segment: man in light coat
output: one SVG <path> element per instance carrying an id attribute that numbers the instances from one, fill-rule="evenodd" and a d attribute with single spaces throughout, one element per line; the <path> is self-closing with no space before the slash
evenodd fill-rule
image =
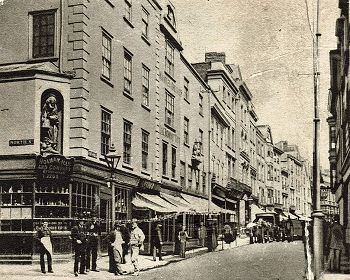
<path id="1" fill-rule="evenodd" d="M 134 276 L 138 276 L 139 274 L 139 270 L 138 259 L 139 253 L 143 248 L 143 244 L 145 237 L 144 233 L 142 231 L 138 226 L 137 221 L 138 220 L 134 219 L 132 221 L 132 229 L 130 233 L 130 238 L 131 256 L 131 260 L 134 267 Z"/>

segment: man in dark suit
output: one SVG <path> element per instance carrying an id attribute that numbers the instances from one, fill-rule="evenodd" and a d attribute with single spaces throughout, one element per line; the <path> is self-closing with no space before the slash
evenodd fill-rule
<path id="1" fill-rule="evenodd" d="M 100 272 L 97 269 L 97 263 L 96 265 L 98 249 L 99 238 L 101 234 L 100 226 L 98 222 L 96 217 L 93 217 L 93 220 L 90 222 L 88 222 L 86 227 L 87 229 L 88 240 L 87 244 L 86 257 L 86 271 L 88 272 L 90 269 L 90 262 L 91 264 L 91 270 L 96 272 Z"/>
<path id="2" fill-rule="evenodd" d="M 74 272 L 75 276 L 78 276 L 78 269 L 79 263 L 80 261 L 80 266 L 79 273 L 82 274 L 87 274 L 85 270 L 86 250 L 87 240 L 86 230 L 84 226 L 84 221 L 79 221 L 77 225 L 72 228 L 71 233 L 72 242 L 73 248 L 75 255 L 74 268 Z"/>
<path id="3" fill-rule="evenodd" d="M 159 260 L 162 260 L 162 247 L 163 243 L 162 236 L 162 229 L 161 231 L 162 224 L 158 223 L 152 233 L 152 237 L 151 244 L 153 255 L 153 260 L 156 261 L 157 250 L 158 250 L 158 254 Z"/>

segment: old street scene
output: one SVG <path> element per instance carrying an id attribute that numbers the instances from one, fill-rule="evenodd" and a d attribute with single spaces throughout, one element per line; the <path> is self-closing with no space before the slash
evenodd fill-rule
<path id="1" fill-rule="evenodd" d="M 349 59 L 349 0 L 192 0 L 0 0 L 0 279 L 7 279 L 161 279 L 245 279 L 249 280 L 350 279 L 350 95 L 348 87 Z"/>

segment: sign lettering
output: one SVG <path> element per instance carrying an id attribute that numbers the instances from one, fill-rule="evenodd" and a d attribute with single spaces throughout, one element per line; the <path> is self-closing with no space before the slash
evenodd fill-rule
<path id="1" fill-rule="evenodd" d="M 73 170 L 74 159 L 68 159 L 61 155 L 50 155 L 46 157 L 38 156 L 36 162 L 36 168 L 38 176 L 38 179 L 47 180 L 67 180 L 72 172 Z"/>
<path id="2" fill-rule="evenodd" d="M 9 140 L 9 146 L 21 146 L 30 145 L 34 145 L 34 139 L 20 139 L 18 140 Z"/>

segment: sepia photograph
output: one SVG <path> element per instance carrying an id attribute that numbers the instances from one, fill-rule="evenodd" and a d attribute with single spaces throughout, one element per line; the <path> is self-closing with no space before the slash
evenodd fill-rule
<path id="1" fill-rule="evenodd" d="M 0 278 L 10 280 L 59 279 L 228 280 L 350 280 L 350 68 L 349 0 L 0 0 Z"/>

